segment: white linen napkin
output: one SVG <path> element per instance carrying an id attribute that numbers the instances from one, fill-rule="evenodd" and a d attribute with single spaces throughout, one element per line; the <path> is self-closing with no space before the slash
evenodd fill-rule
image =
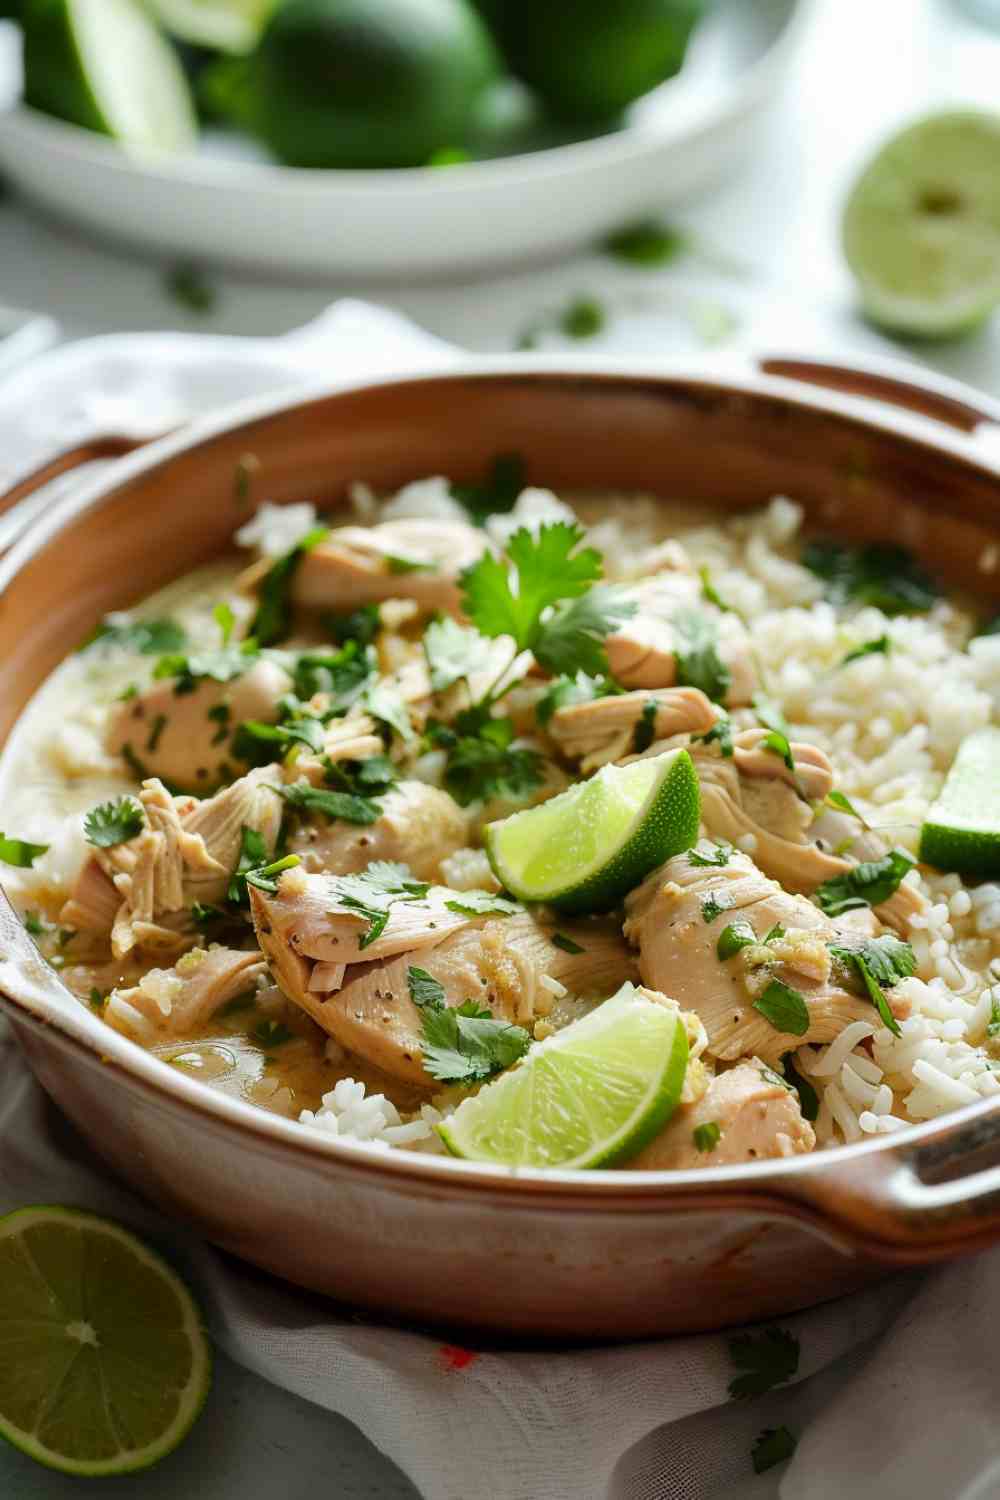
<path id="1" fill-rule="evenodd" d="M 722 1496 L 777 1493 L 773 1476 L 755 1486 L 749 1450 L 762 1429 L 788 1425 L 801 1442 L 778 1482 L 783 1500 L 879 1496 L 881 1500 L 985 1500 L 1000 1495 L 1000 1427 L 995 1418 L 994 1312 L 1000 1312 L 1000 1253 L 923 1276 L 900 1276 L 874 1289 L 780 1321 L 801 1343 L 797 1382 L 751 1401 L 729 1402 L 727 1388 L 734 1374 L 726 1334 L 586 1350 L 454 1350 L 441 1338 L 374 1325 L 240 1265 L 164 1219 L 104 1173 L 34 1082 L 4 1022 L 0 1023 L 0 1213 L 32 1202 L 63 1202 L 114 1216 L 158 1240 L 182 1261 L 205 1300 L 214 1337 L 231 1356 L 271 1381 L 349 1418 L 433 1500 L 721 1500 Z M 276 341 L 189 335 L 127 335 L 96 339 L 42 356 L 0 383 L 0 455 L 13 471 L 96 430 L 153 433 L 242 396 L 351 375 L 370 375 L 420 363 L 447 365 L 458 353 L 386 311 L 352 302 L 337 304 L 310 326 Z"/>

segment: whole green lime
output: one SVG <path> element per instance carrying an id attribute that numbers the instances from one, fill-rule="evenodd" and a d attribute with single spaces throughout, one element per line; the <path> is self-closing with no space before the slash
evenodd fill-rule
<path id="1" fill-rule="evenodd" d="M 568 120 L 595 121 L 615 118 L 634 100 L 680 71 L 692 31 L 705 10 L 706 0 L 584 0 L 478 0 L 479 7 L 492 27 L 512 71 L 537 91 L 552 114 Z"/>
<path id="2" fill-rule="evenodd" d="M 462 145 L 481 95 L 498 74 L 498 57 L 485 26 L 465 0 L 284 0 L 267 24 L 249 64 L 248 87 L 243 96 L 257 133 L 286 164 L 303 167 L 401 167 L 422 165 L 439 149 Z"/>

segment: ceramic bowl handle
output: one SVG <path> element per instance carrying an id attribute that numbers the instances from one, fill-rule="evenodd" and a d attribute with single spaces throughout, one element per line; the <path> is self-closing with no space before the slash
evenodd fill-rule
<path id="1" fill-rule="evenodd" d="M 139 439 L 116 435 L 90 438 L 73 448 L 61 452 L 17 479 L 0 497 L 0 552 L 6 551 L 47 507 L 49 497 L 42 492 L 50 483 L 81 466 L 95 461 L 112 459 L 123 456 L 144 445 L 150 439 Z"/>
<path id="2" fill-rule="evenodd" d="M 900 368 L 887 363 L 854 367 L 826 361 L 780 356 L 766 356 L 757 361 L 758 368 L 764 373 L 891 404 L 933 419 L 969 434 L 984 426 L 1000 425 L 1000 403 L 961 384 L 929 373 L 926 378 L 912 379 Z"/>
<path id="3" fill-rule="evenodd" d="M 985 1100 L 954 1120 L 943 1119 L 914 1140 L 902 1141 L 894 1149 L 866 1152 L 822 1165 L 822 1156 L 815 1159 L 816 1171 L 785 1183 L 783 1196 L 820 1227 L 848 1240 L 856 1249 L 899 1264 L 923 1263 L 992 1245 L 1000 1236 L 1000 1113 L 994 1100 Z"/>

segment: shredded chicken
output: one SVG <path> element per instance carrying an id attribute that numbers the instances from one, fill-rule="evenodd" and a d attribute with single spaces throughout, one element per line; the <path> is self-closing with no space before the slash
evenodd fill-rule
<path id="1" fill-rule="evenodd" d="M 692 688 L 667 688 L 653 691 L 636 691 L 565 706 L 556 710 L 548 726 L 550 736 L 567 759 L 579 761 L 581 772 L 588 773 L 609 762 L 621 760 L 635 750 L 636 733 L 643 727 L 662 750 L 662 741 L 678 734 L 697 734 L 706 732 L 717 719 L 718 713 L 703 692 Z"/>
<path id="2" fill-rule="evenodd" d="M 673 569 L 658 574 L 631 587 L 629 592 L 637 605 L 636 613 L 607 638 L 606 646 L 610 668 L 616 680 L 628 689 L 673 687 L 678 681 L 678 659 L 686 650 L 684 621 L 694 618 L 704 623 L 716 634 L 718 655 L 732 678 L 724 702 L 731 707 L 749 703 L 757 685 L 747 632 L 734 614 L 725 614 L 703 598 L 701 580 L 691 572 Z"/>
<path id="3" fill-rule="evenodd" d="M 214 947 L 189 951 L 172 969 L 152 969 L 133 987 L 113 990 L 106 1005 L 105 1017 L 115 1028 L 146 1043 L 188 1035 L 203 1024 L 224 1004 L 254 987 L 265 969 L 260 953 Z"/>

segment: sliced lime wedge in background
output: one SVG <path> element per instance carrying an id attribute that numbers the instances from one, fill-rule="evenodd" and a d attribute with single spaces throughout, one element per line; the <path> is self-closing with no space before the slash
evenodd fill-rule
<path id="1" fill-rule="evenodd" d="M 842 226 L 844 252 L 858 284 L 864 310 L 874 323 L 901 334 L 929 338 L 950 337 L 982 323 L 1000 301 L 1000 114 L 966 110 L 932 115 L 907 128 L 884 145 L 859 177 L 847 201 Z"/>
<path id="2" fill-rule="evenodd" d="M 211 1358 L 199 1311 L 184 1283 L 160 1257 L 121 1226 L 72 1208 L 31 1206 L 0 1218 L 0 1434 L 42 1464 L 76 1475 L 111 1475 L 146 1468 L 178 1446 L 201 1411 L 210 1383 Z"/>
<path id="3" fill-rule="evenodd" d="M 568 912 L 595 912 L 611 909 L 657 865 L 690 847 L 697 840 L 700 815 L 700 788 L 688 751 L 679 749 L 625 766 L 607 766 L 591 778 L 540 805 L 488 825 L 484 833 L 485 847 L 494 871 L 504 887 L 523 901 L 546 902 Z"/>
<path id="4" fill-rule="evenodd" d="M 1000 727 L 986 727 L 967 736 L 961 746 L 938 798 L 929 810 L 922 829 L 919 850 L 920 860 L 944 870 L 986 876 L 1000 876 Z"/>
<path id="5" fill-rule="evenodd" d="M 636 1154 L 658 1133 L 679 1103 L 688 1061 L 688 1035 L 679 1011 L 639 995 L 630 983 L 586 1017 L 533 1047 L 519 1065 L 463 1102 L 453 1116 L 437 1128 L 454 1156 L 509 1166 L 588 1168 L 614 1165 Z"/>
<path id="6" fill-rule="evenodd" d="M 170 152 L 189 150 L 197 141 L 197 123 L 187 83 L 177 55 L 138 0 L 27 0 L 23 16 L 25 95 L 26 103 L 64 120 L 110 136 L 126 146 Z"/>
<path id="7" fill-rule="evenodd" d="M 237 54 L 248 53 L 256 43 L 268 15 L 279 0 L 146 0 L 146 4 L 166 31 L 181 41 L 208 49 Z"/>

